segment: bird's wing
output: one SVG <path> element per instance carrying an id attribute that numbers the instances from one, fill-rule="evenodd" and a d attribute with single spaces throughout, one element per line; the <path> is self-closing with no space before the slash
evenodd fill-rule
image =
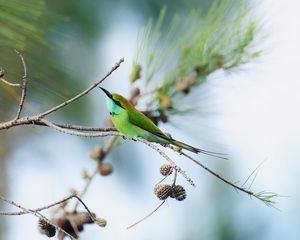
<path id="1" fill-rule="evenodd" d="M 161 131 L 152 121 L 152 120 L 136 109 L 134 108 L 129 111 L 128 112 L 128 116 L 129 122 L 139 127 L 140 128 L 149 132 L 164 139 L 169 140 L 170 138 Z"/>

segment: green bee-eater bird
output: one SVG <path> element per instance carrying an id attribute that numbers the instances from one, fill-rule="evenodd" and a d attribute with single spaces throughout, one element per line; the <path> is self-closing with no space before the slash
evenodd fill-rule
<path id="1" fill-rule="evenodd" d="M 197 148 L 176 140 L 162 132 L 150 119 L 138 110 L 124 97 L 116 93 L 112 94 L 104 88 L 100 87 L 108 97 L 107 102 L 107 106 L 111 115 L 111 119 L 114 125 L 126 138 L 135 140 L 140 137 L 149 141 L 158 143 L 163 144 L 171 144 L 180 148 L 188 150 L 195 153 L 202 153 L 213 156 L 223 158 L 215 155 L 220 153 L 211 152 Z"/>

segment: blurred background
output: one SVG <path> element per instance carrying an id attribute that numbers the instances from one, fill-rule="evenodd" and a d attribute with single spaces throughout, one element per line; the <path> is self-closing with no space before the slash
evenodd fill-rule
<path id="1" fill-rule="evenodd" d="M 260 202 L 234 190 L 186 160 L 171 154 L 180 166 L 187 171 L 197 184 L 196 188 L 191 187 L 180 177 L 178 181 L 187 189 L 188 198 L 182 202 L 170 201 L 151 217 L 130 230 L 125 228 L 153 210 L 159 203 L 153 192 L 154 185 L 160 180 L 159 167 L 163 162 L 159 155 L 139 143 L 124 141 L 112 151 L 107 160 L 114 165 L 114 173 L 107 177 L 96 177 L 84 200 L 91 210 L 108 221 L 107 228 L 101 229 L 93 225 L 86 227 L 80 239 L 196 239 L 299 239 L 299 206 L 300 192 L 297 185 L 299 179 L 300 127 L 298 65 L 300 61 L 300 15 L 300 3 L 295 0 L 265 1 L 249 1 L 253 17 L 259 18 L 264 38 L 255 45 L 264 51 L 262 56 L 233 72 L 219 71 L 209 75 L 206 82 L 198 86 L 189 99 L 198 109 L 197 114 L 173 117 L 172 124 L 163 124 L 159 126 L 176 138 L 196 146 L 228 153 L 230 157 L 229 162 L 199 155 L 205 164 L 233 181 L 239 180 L 243 182 L 259 164 L 264 162 L 252 187 L 254 191 L 269 190 L 288 197 L 278 198 L 276 206 L 280 211 L 268 207 Z M 42 0 L 10 1 L 0 0 L 0 67 L 5 69 L 5 78 L 13 82 L 21 81 L 22 66 L 13 49 L 17 48 L 25 55 L 29 73 L 28 97 L 24 113 L 33 114 L 55 105 L 73 96 L 104 75 L 123 56 L 126 62 L 103 84 L 108 89 L 129 96 L 129 77 L 137 46 L 137 36 L 142 27 L 146 25 L 149 18 L 157 19 L 163 5 L 167 6 L 167 21 L 175 14 L 183 17 L 193 8 L 201 8 L 204 13 L 210 8 L 211 1 L 199 0 L 183 1 L 179 0 L 117 1 L 75 1 Z M 84 168 L 92 172 L 96 164 L 87 156 L 95 146 L 103 144 L 106 139 L 86 139 L 62 134 L 46 128 L 26 126 L 0 132 L 0 194 L 29 208 L 35 208 L 60 199 L 72 188 L 80 190 L 84 184 L 81 173 Z M 103 127 L 103 120 L 108 116 L 103 93 L 96 90 L 77 102 L 50 116 L 53 121 Z M 32 216 L 6 217 L 0 216 L 0 239 L 45 239 L 37 230 L 37 219 Z M 20 94 L 18 90 L 0 83 L 0 121 L 11 119 L 16 111 Z M 0 203 L 1 210 L 14 210 L 11 206 Z"/>

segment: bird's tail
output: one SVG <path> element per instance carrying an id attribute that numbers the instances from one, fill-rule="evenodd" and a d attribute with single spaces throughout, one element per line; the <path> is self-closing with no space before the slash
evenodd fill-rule
<path id="1" fill-rule="evenodd" d="M 211 156 L 223 159 L 227 159 L 227 158 L 223 156 L 227 154 L 215 152 L 203 150 L 203 149 L 196 148 L 194 147 L 179 141 L 172 139 L 171 142 L 174 145 L 187 150 L 197 154 L 198 153 L 200 153 Z"/>

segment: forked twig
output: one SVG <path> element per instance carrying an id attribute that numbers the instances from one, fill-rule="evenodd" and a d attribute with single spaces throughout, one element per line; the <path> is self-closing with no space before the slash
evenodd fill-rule
<path id="1" fill-rule="evenodd" d="M 75 195 L 77 194 L 73 194 L 69 196 L 65 198 L 64 198 L 61 200 L 51 204 L 35 209 L 28 209 L 31 211 L 35 212 L 39 212 L 53 207 L 69 200 L 77 196 Z M 21 215 L 28 214 L 28 211 L 11 212 L 6 212 L 0 211 L 0 215 Z M 8 201 L 4 200 L 4 197 L 0 196 L 0 199 L 7 202 Z"/>
<path id="2" fill-rule="evenodd" d="M 20 84 L 18 83 L 12 83 L 8 81 L 3 78 L 5 74 L 5 72 L 1 67 L 0 69 L 0 81 L 1 81 L 5 84 L 12 87 L 20 87 Z"/>
<path id="3" fill-rule="evenodd" d="M 0 199 L 5 202 L 16 207 L 20 209 L 24 212 L 26 212 L 23 214 L 31 214 L 40 219 L 42 219 L 54 227 L 68 236 L 72 239 L 74 239 L 74 237 L 68 233 L 63 229 L 52 222 L 46 217 L 39 212 L 37 211 L 32 210 L 25 208 L 18 204 L 13 201 L 8 200 L 1 196 L 0 195 Z"/>
<path id="4" fill-rule="evenodd" d="M 0 78 L 0 82 L 1 81 L 7 85 L 11 86 L 12 87 L 20 87 L 20 84 L 18 83 L 12 83 L 8 81 L 3 78 Z"/>
<path id="5" fill-rule="evenodd" d="M 46 125 L 40 121 L 42 119 L 49 114 L 58 110 L 77 100 L 87 94 L 101 83 L 106 79 L 124 62 L 124 58 L 121 58 L 111 69 L 104 77 L 98 80 L 85 90 L 78 94 L 72 98 L 54 107 L 49 109 L 44 112 L 35 115 L 29 116 L 25 116 L 21 118 L 20 117 L 21 112 L 24 104 L 26 94 L 27 78 L 27 71 L 24 70 L 25 73 L 23 79 L 23 83 L 24 89 L 22 86 L 22 94 L 18 112 L 16 117 L 12 120 L 4 122 L 0 122 L 0 129 L 8 129 L 12 127 L 23 125 L 35 125 L 33 124 L 42 125 Z M 67 125 L 58 125 L 58 126 L 69 129 L 74 129 L 82 131 L 93 131 L 96 129 L 89 127 L 65 124 Z M 21 57 L 24 67 L 26 69 L 25 61 Z M 2 77 L 0 81 L 3 81 Z M 8 84 L 11 85 L 13 84 Z"/>
<path id="6" fill-rule="evenodd" d="M 73 194 L 69 196 L 64 198 L 63 199 L 51 204 L 35 209 L 34 210 L 25 208 L 18 204 L 13 201 L 8 200 L 0 195 L 0 200 L 1 200 L 9 204 L 21 209 L 23 211 L 15 212 L 6 212 L 0 211 L 0 215 L 8 215 L 12 216 L 28 214 L 32 214 L 35 216 L 44 220 L 48 223 L 53 226 L 60 231 L 64 233 L 73 239 L 74 237 L 68 233 L 63 229 L 52 222 L 39 212 L 53 207 L 69 200 L 75 197 L 78 201 L 78 203 L 81 203 L 93 221 L 96 222 L 97 220 L 94 215 L 91 212 L 87 206 L 77 194 Z"/>

